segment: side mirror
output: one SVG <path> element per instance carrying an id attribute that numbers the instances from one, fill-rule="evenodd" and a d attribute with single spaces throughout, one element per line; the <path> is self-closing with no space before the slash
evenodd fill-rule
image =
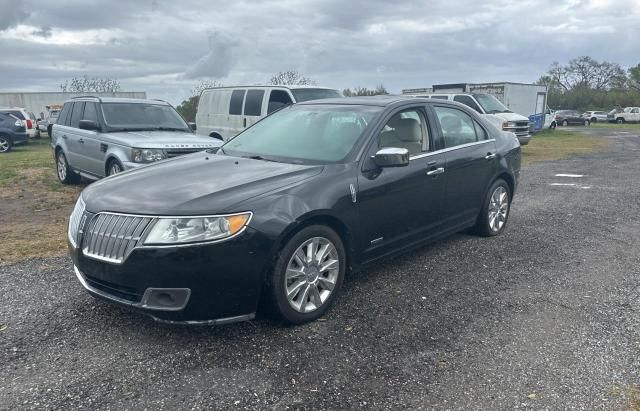
<path id="1" fill-rule="evenodd" d="M 192 131 L 196 131 L 197 127 L 195 122 L 188 122 L 188 126 L 190 127 Z"/>
<path id="2" fill-rule="evenodd" d="M 85 130 L 93 131 L 97 131 L 99 130 L 99 126 L 95 121 L 91 120 L 80 120 L 79 124 L 79 128 Z"/>
<path id="3" fill-rule="evenodd" d="M 374 162 L 377 166 L 382 168 L 387 167 L 401 167 L 409 165 L 409 152 L 407 149 L 403 148 L 386 147 L 381 149 L 375 154 L 373 158 Z"/>

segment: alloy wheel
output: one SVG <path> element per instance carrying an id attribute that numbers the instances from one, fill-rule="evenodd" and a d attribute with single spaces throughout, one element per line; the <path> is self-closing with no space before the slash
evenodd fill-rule
<path id="1" fill-rule="evenodd" d="M 109 176 L 122 172 L 122 170 L 119 164 L 120 163 L 118 163 L 114 161 L 110 166 L 109 169 Z"/>
<path id="2" fill-rule="evenodd" d="M 488 220 L 490 229 L 494 232 L 499 232 L 503 227 L 506 222 L 509 209 L 509 196 L 506 189 L 502 186 L 497 186 L 491 196 L 490 203 L 488 209 Z"/>
<path id="3" fill-rule="evenodd" d="M 8 151 L 10 147 L 9 141 L 4 137 L 0 137 L 0 152 L 3 153 Z"/>
<path id="4" fill-rule="evenodd" d="M 57 157 L 57 171 L 60 181 L 65 181 L 67 174 L 67 165 L 66 160 L 64 154 L 60 152 Z"/>
<path id="5" fill-rule="evenodd" d="M 308 313 L 316 310 L 324 304 L 332 293 L 338 280 L 340 266 L 339 255 L 335 245 L 325 237 L 313 237 L 298 247 L 288 262 L 285 277 L 285 289 L 288 302 L 293 309 L 302 313 Z"/>

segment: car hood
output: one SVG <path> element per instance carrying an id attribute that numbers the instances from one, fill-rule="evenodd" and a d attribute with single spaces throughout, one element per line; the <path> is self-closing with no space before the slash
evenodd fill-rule
<path id="1" fill-rule="evenodd" d="M 87 210 L 91 212 L 109 211 L 113 212 L 150 215 L 201 215 L 242 211 L 233 209 L 233 205 L 251 198 L 307 179 L 320 173 L 324 166 L 308 166 L 249 159 L 200 152 L 132 170 L 101 180 L 87 187 L 82 194 Z"/>
<path id="2" fill-rule="evenodd" d="M 109 132 L 108 134 L 111 138 L 133 147 L 140 148 L 160 148 L 164 149 L 179 148 L 204 148 L 219 147 L 222 143 L 220 140 L 208 137 L 199 136 L 189 132 L 167 131 L 159 131 L 154 131 Z"/>
<path id="3" fill-rule="evenodd" d="M 510 112 L 508 113 L 498 113 L 492 114 L 490 115 L 495 116 L 503 120 L 510 121 L 528 121 L 530 120 L 526 117 L 516 113 Z"/>

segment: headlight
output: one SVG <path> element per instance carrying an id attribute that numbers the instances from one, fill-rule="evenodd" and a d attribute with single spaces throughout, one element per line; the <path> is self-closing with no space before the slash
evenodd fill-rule
<path id="1" fill-rule="evenodd" d="M 138 163 L 147 163 L 162 160 L 166 158 L 166 153 L 161 149 L 141 149 L 133 148 L 132 151 L 132 161 Z"/>
<path id="2" fill-rule="evenodd" d="M 503 124 L 503 129 L 512 128 L 516 127 L 517 125 L 517 123 L 515 122 L 506 122 L 506 120 Z"/>
<path id="3" fill-rule="evenodd" d="M 144 245 L 160 245 L 204 242 L 228 238 L 240 232 L 250 221 L 252 214 L 251 212 L 222 216 L 191 217 L 177 218 L 158 218 L 144 240 Z"/>

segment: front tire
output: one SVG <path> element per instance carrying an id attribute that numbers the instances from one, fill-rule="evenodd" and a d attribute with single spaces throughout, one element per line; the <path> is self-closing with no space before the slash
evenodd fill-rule
<path id="1" fill-rule="evenodd" d="M 125 170 L 124 169 L 122 165 L 118 160 L 114 159 L 109 161 L 107 168 L 107 172 L 106 173 L 107 177 L 120 173 Z"/>
<path id="2" fill-rule="evenodd" d="M 484 203 L 477 220 L 475 231 L 479 235 L 488 237 L 492 236 L 496 236 L 502 233 L 506 226 L 509 216 L 511 200 L 511 191 L 509 185 L 503 179 L 498 179 L 492 184 L 487 193 Z"/>
<path id="3" fill-rule="evenodd" d="M 80 181 L 80 176 L 71 170 L 69 166 L 65 155 L 63 151 L 59 150 L 56 155 L 56 168 L 57 174 L 59 181 L 63 184 L 72 184 L 76 183 Z"/>
<path id="4" fill-rule="evenodd" d="M 556 123 L 554 120 L 550 125 L 550 127 L 549 128 L 553 130 L 554 129 L 556 128 Z"/>
<path id="5" fill-rule="evenodd" d="M 317 225 L 304 228 L 293 236 L 286 244 L 280 253 L 271 274 L 267 285 L 271 311 L 276 317 L 290 324 L 301 324 L 315 320 L 326 312 L 337 296 L 343 282 L 346 269 L 346 253 L 340 237 L 329 227 Z"/>

